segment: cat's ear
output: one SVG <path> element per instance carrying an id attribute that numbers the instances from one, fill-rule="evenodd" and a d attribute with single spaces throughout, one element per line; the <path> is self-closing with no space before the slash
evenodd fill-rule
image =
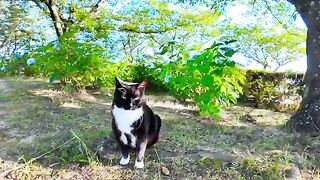
<path id="1" fill-rule="evenodd" d="M 116 87 L 118 88 L 119 87 L 123 87 L 122 82 L 123 82 L 119 77 L 115 77 Z"/>
<path id="2" fill-rule="evenodd" d="M 139 84 L 138 89 L 140 92 L 144 92 L 146 87 L 148 83 L 148 82 L 149 81 L 145 80 Z"/>

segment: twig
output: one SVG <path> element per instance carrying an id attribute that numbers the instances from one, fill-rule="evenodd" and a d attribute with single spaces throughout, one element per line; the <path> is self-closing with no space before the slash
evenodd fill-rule
<path id="1" fill-rule="evenodd" d="M 154 150 L 157 156 L 159 164 L 160 164 L 160 170 L 162 166 L 163 165 L 159 156 L 156 149 L 154 147 Z M 158 175 L 160 179 L 161 175 L 161 171 L 162 170 L 158 171 L 159 173 Z"/>
<path id="2" fill-rule="evenodd" d="M 33 158 L 25 163 L 21 165 L 6 171 L 0 174 L 0 178 L 3 177 L 4 177 L 11 172 L 14 171 L 18 170 L 24 167 L 41 158 L 61 148 L 62 147 L 75 139 L 77 138 L 74 137 L 72 138 L 55 148 L 37 157 Z"/>
<path id="3" fill-rule="evenodd" d="M 160 164 L 161 166 L 162 164 L 162 163 L 161 159 L 158 154 L 157 150 L 154 148 L 154 150 L 156 154 L 158 161 Z"/>
<path id="4" fill-rule="evenodd" d="M 155 39 L 155 37 L 151 34 L 149 37 L 153 40 L 158 44 L 161 45 L 161 43 Z"/>

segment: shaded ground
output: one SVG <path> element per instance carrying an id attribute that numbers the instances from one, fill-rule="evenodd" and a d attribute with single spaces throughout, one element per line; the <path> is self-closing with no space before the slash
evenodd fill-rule
<path id="1" fill-rule="evenodd" d="M 111 132 L 110 110 L 111 98 L 107 93 L 85 93 L 69 94 L 54 90 L 43 81 L 37 80 L 0 79 L 0 179 L 135 179 L 283 179 L 287 177 L 307 179 L 314 179 L 319 178 L 320 143 L 319 138 L 305 138 L 285 132 L 279 128 L 288 120 L 290 115 L 269 111 L 236 106 L 228 108 L 222 112 L 220 122 L 197 116 L 196 109 L 192 107 L 187 107 L 174 103 L 174 99 L 166 95 L 148 95 L 148 103 L 163 119 L 160 142 L 155 147 L 148 150 L 146 160 L 146 166 L 144 170 L 134 170 L 132 161 L 129 167 L 123 169 L 117 165 L 119 160 L 119 153 Z"/>

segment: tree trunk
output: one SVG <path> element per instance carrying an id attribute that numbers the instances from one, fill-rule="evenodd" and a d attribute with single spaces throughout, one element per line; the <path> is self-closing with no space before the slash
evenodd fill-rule
<path id="1" fill-rule="evenodd" d="M 320 8 L 320 4 L 319 0 L 288 0 L 294 5 L 304 21 L 308 29 L 307 34 L 307 69 L 304 80 L 306 85 L 304 92 L 303 99 L 300 105 L 299 109 L 290 119 L 287 123 L 288 129 L 303 133 L 318 134 L 320 133 L 320 13 L 319 15 Z"/>
<path id="2" fill-rule="evenodd" d="M 54 3 L 56 3 L 55 0 L 32 0 L 39 8 L 41 10 L 45 13 L 49 13 L 54 25 L 56 33 L 58 37 L 62 36 L 67 30 L 67 23 L 70 22 L 68 23 L 72 22 L 72 18 L 71 13 L 72 15 L 72 10 L 70 9 L 69 19 L 67 19 L 63 18 L 63 14 L 60 12 L 64 10 L 59 10 L 58 6 Z M 106 2 L 105 0 L 100 0 L 91 8 L 90 13 L 90 17 L 93 17 L 98 10 L 102 5 L 102 4 Z M 38 2 L 41 2 L 45 4 L 45 5 L 49 10 L 49 12 L 47 12 L 47 9 L 40 3 Z"/>
<path id="3" fill-rule="evenodd" d="M 60 15 L 56 6 L 54 2 L 54 0 L 44 0 L 44 1 L 48 8 L 50 12 L 50 14 L 52 21 L 53 21 L 57 36 L 59 37 L 62 36 L 65 31 L 65 27 L 64 23 L 60 17 Z"/>

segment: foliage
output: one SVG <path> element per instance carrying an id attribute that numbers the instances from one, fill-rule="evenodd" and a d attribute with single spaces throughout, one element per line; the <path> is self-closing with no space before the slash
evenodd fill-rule
<path id="1" fill-rule="evenodd" d="M 275 100 L 280 99 L 281 95 L 282 95 L 281 92 L 277 91 L 276 86 L 277 88 L 280 84 L 281 78 L 278 78 L 271 73 L 270 74 L 265 71 L 247 71 L 246 75 L 247 81 L 246 87 L 245 88 L 243 97 L 245 98 L 247 102 L 251 102 L 250 101 L 254 103 L 256 107 L 261 107 L 273 108 L 275 107 L 271 107 L 275 104 Z"/>
<path id="2" fill-rule="evenodd" d="M 21 70 L 26 75 L 49 77 L 51 82 L 58 80 L 66 85 L 66 89 L 81 89 L 85 87 L 112 87 L 114 79 L 116 75 L 128 80 L 140 81 L 147 78 L 154 89 L 170 89 L 179 99 L 198 104 L 204 114 L 215 114 L 221 106 L 236 102 L 237 94 L 241 92 L 238 83 L 236 83 L 237 75 L 233 62 L 226 60 L 219 60 L 225 57 L 214 55 L 221 53 L 230 58 L 236 51 L 223 47 L 211 48 L 205 50 L 192 61 L 191 55 L 200 53 L 207 42 L 212 41 L 212 36 L 219 37 L 226 35 L 230 38 L 238 39 L 237 43 L 241 44 L 239 52 L 252 54 L 263 51 L 263 56 L 268 55 L 268 62 L 263 62 L 266 67 L 271 65 L 269 61 L 281 62 L 279 54 L 286 54 L 286 60 L 290 61 L 298 56 L 295 52 L 304 50 L 297 46 L 297 42 L 301 42 L 302 31 L 293 29 L 293 24 L 281 24 L 286 30 L 279 28 L 278 21 L 272 21 L 271 25 L 266 26 L 262 17 L 270 15 L 269 5 L 275 5 L 275 16 L 286 17 L 292 8 L 286 7 L 282 0 L 277 4 L 270 4 L 270 1 L 256 2 L 253 7 L 254 16 L 260 16 L 258 25 L 232 23 L 224 28 L 224 33 L 217 30 L 226 24 L 217 21 L 222 14 L 228 12 L 224 9 L 211 9 L 213 5 L 206 1 L 193 3 L 177 1 L 170 3 L 151 0 L 147 1 L 110 1 L 103 5 L 94 1 L 76 2 L 58 0 L 54 2 L 63 27 L 63 34 L 58 39 L 47 44 L 39 41 L 36 46 L 25 50 L 23 55 L 10 56 L 6 65 L 6 71 L 19 75 Z M 259 105 L 271 101 L 270 97 L 279 97 L 273 87 L 278 85 L 271 82 L 266 83 L 255 81 L 250 85 L 263 89 L 258 95 L 256 91 L 248 91 L 248 96 L 255 96 Z M 46 23 L 53 23 L 49 5 L 38 1 L 15 4 L 20 8 L 24 5 L 29 5 L 23 10 L 27 12 L 35 8 L 39 16 L 46 17 Z M 150 64 L 156 59 L 163 60 L 164 65 L 159 64 L 160 69 L 154 68 L 146 68 L 143 63 Z M 145 55 L 146 49 L 150 49 L 154 52 L 160 50 L 156 55 Z M 26 21 L 20 14 L 14 24 Z M 236 4 L 252 5 L 250 1 L 237 1 Z M 33 57 L 37 63 L 31 65 L 26 62 Z M 215 56 L 212 60 L 204 54 Z M 53 32 L 53 26 L 48 26 L 51 32 Z M 247 10 L 245 17 L 250 17 Z M 174 62 L 168 63 L 167 58 Z M 13 15 L 18 11 L 12 10 Z M 291 37 L 291 33 L 297 35 Z M 141 58 L 145 61 L 140 63 Z M 163 83 L 164 79 L 169 82 Z M 214 2 L 223 2 L 219 0 Z M 40 42 L 42 46 L 38 47 Z M 121 62 L 113 63 L 120 60 Z"/>
<path id="3" fill-rule="evenodd" d="M 143 80 L 147 80 L 148 82 L 148 88 L 146 88 L 150 91 L 161 92 L 168 92 L 169 88 L 167 84 L 164 81 L 163 83 L 163 78 L 161 74 L 156 70 L 153 68 L 148 67 L 144 62 L 138 62 L 140 63 L 136 63 L 133 67 L 132 74 L 133 79 L 131 80 L 134 82 L 142 82 Z"/>
<path id="4" fill-rule="evenodd" d="M 16 65 L 24 65 L 21 61 L 22 57 L 25 52 L 29 52 L 38 45 L 43 42 L 45 32 L 41 28 L 47 23 L 43 23 L 41 18 L 36 16 L 36 11 L 34 12 L 35 16 L 33 17 L 28 16 L 28 11 L 30 7 L 26 2 L 16 1 L 0 1 L 0 11 L 2 15 L 0 17 L 0 68 L 2 68 L 0 71 L 6 70 L 10 74 L 22 73 L 21 70 L 25 67 Z M 7 66 L 11 66 L 8 70 Z"/>
<path id="5" fill-rule="evenodd" d="M 271 72 L 260 70 L 244 70 L 245 75 L 247 83 L 243 86 L 244 92 L 240 98 L 240 102 L 241 102 L 247 105 L 251 105 L 255 107 L 269 109 L 279 111 L 285 111 L 296 110 L 298 106 L 298 100 L 295 104 L 291 104 L 287 107 L 281 107 L 284 105 L 283 102 L 285 99 L 292 98 L 300 97 L 303 91 L 303 74 L 289 73 Z"/>
<path id="6" fill-rule="evenodd" d="M 91 42 L 78 42 L 66 39 L 66 40 L 59 42 L 54 42 L 39 48 L 34 52 L 30 56 L 36 60 L 35 65 L 41 69 L 42 76 L 49 76 L 50 78 L 49 83 L 58 80 L 69 88 L 76 89 L 82 89 L 89 86 L 94 87 L 110 87 L 113 85 L 114 77 L 119 75 L 124 76 L 129 75 L 130 72 L 124 63 L 115 63 L 109 62 L 107 56 L 103 55 L 104 49 L 100 46 Z"/>
<path id="7" fill-rule="evenodd" d="M 161 75 L 168 81 L 168 85 L 175 96 L 181 100 L 186 101 L 190 101 L 195 104 L 197 104 L 200 109 L 202 115 L 210 115 L 217 116 L 222 106 L 227 106 L 237 101 L 239 93 L 242 93 L 242 88 L 241 86 L 244 82 L 244 77 L 236 66 L 234 62 L 229 59 L 236 51 L 227 46 L 231 41 L 230 42 L 220 43 L 216 42 L 212 44 L 212 46 L 206 49 L 201 53 L 192 59 L 189 59 L 185 52 L 180 54 L 186 54 L 177 58 L 177 60 L 171 62 L 161 67 Z"/>

